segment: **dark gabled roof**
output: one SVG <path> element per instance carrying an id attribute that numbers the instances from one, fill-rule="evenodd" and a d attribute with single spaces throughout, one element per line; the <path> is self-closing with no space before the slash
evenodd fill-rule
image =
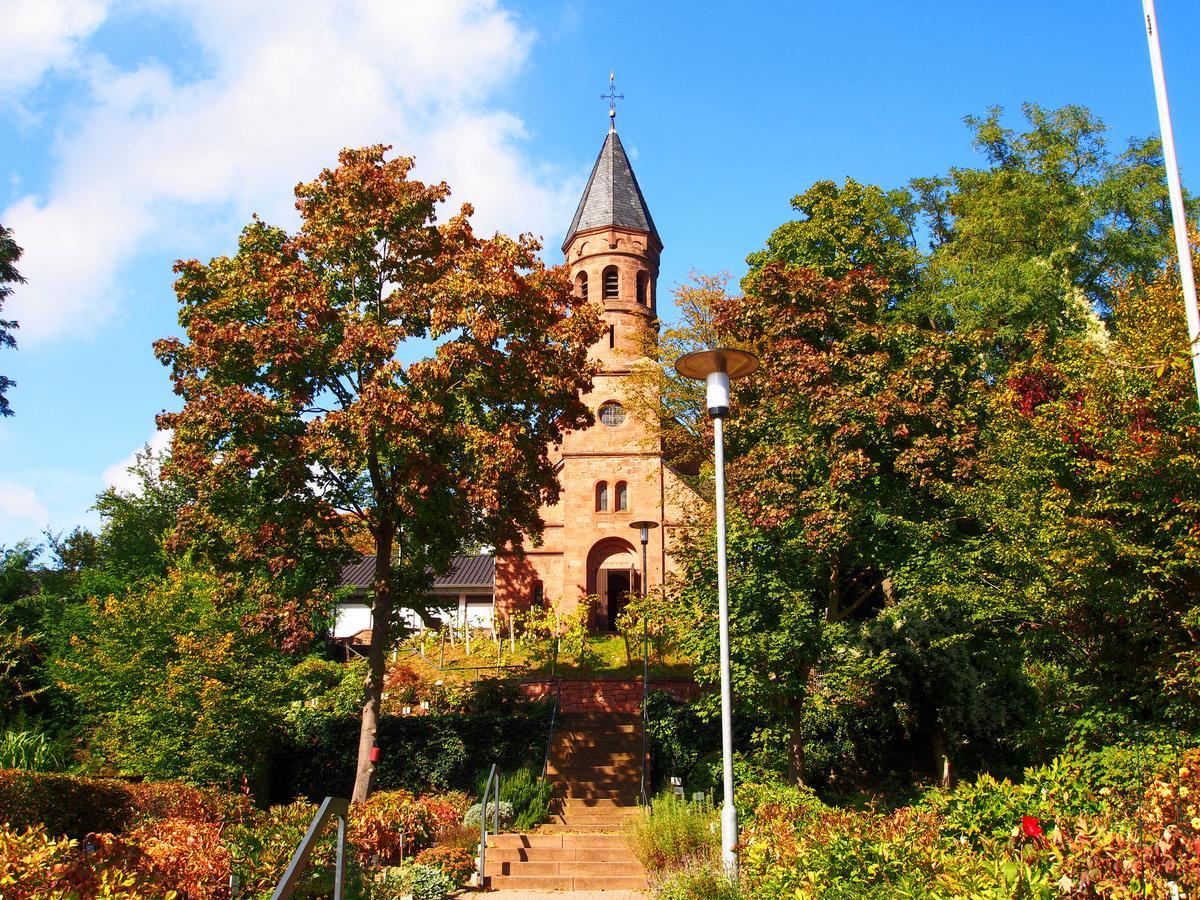
<path id="1" fill-rule="evenodd" d="M 473 588 L 492 588 L 495 580 L 495 558 L 490 555 L 461 555 L 453 557 L 451 571 L 445 575 L 434 577 L 434 591 L 443 590 Z M 374 555 L 366 555 L 356 562 L 346 566 L 342 569 L 340 584 L 344 587 L 364 588 L 371 585 L 374 577 Z"/>
<path id="2" fill-rule="evenodd" d="M 609 132 L 603 145 L 562 246 L 564 253 L 577 232 L 614 225 L 645 232 L 653 236 L 661 248 L 662 243 L 617 132 L 613 130 Z"/>

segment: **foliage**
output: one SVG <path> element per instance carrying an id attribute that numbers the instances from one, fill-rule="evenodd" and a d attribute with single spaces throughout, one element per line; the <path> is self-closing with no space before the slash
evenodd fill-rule
<path id="1" fill-rule="evenodd" d="M 15 242 L 11 231 L 0 224 L 0 311 L 2 313 L 4 304 L 13 291 L 11 285 L 25 282 L 16 267 L 23 251 Z M 12 332 L 18 328 L 18 323 L 14 320 L 0 319 L 0 348 L 16 348 L 16 342 Z M 14 415 L 6 395 L 7 390 L 15 385 L 14 380 L 0 374 L 0 418 Z"/>
<path id="2" fill-rule="evenodd" d="M 413 900 L 442 900 L 455 890 L 457 886 L 452 878 L 438 866 L 419 864 L 414 864 L 409 869 L 410 884 Z"/>
<path id="3" fill-rule="evenodd" d="M 244 635 L 237 617 L 220 603 L 221 589 L 214 576 L 183 568 L 139 591 L 90 601 L 91 628 L 72 639 L 72 655 L 58 662 L 61 681 L 85 711 L 91 733 L 90 749 L 121 772 L 163 779 L 180 778 L 197 783 L 236 783 L 246 776 L 261 791 L 276 733 L 271 724 L 281 720 L 286 670 L 283 659 L 262 636 Z"/>
<path id="4" fill-rule="evenodd" d="M 12 768 L 38 772 L 59 771 L 66 768 L 68 755 L 62 742 L 49 734 L 42 727 L 28 727 L 20 729 L 10 727 L 0 733 L 0 769 Z"/>
<path id="5" fill-rule="evenodd" d="M 153 883 L 146 875 L 136 870 L 141 857 L 137 851 L 111 835 L 91 835 L 94 852 L 84 855 L 75 839 L 51 837 L 40 825 L 21 830 L 0 822 L 0 889 L 5 897 L 14 900 L 74 900 L 78 898 L 121 898 L 125 900 L 173 900 L 180 896 L 174 888 Z"/>
<path id="6" fill-rule="evenodd" d="M 0 770 L 0 808 L 6 821 L 14 828 L 44 826 L 48 834 L 80 839 L 90 832 L 121 833 L 133 818 L 133 798 L 129 786 L 121 782 L 108 779 L 83 778 L 67 774 L 37 773 L 14 769 Z"/>
<path id="7" fill-rule="evenodd" d="M 385 146 L 341 151 L 338 167 L 295 189 L 302 226 L 294 235 L 256 220 L 245 228 L 234 257 L 178 263 L 177 290 L 186 337 L 158 341 L 155 353 L 169 367 L 184 409 L 160 417 L 160 425 L 175 429 L 170 472 L 194 487 L 197 500 L 181 515 L 181 527 L 237 560 L 266 562 L 273 572 L 272 592 L 284 586 L 295 603 L 330 599 L 298 589 L 297 545 L 335 552 L 348 549 L 347 521 L 371 535 L 377 565 L 372 590 L 374 621 L 354 800 L 366 799 L 373 774 L 369 753 L 382 691 L 385 650 L 391 643 L 399 601 L 418 610 L 429 606 L 431 583 L 466 541 L 501 546 L 540 532 L 539 505 L 557 499 L 559 489 L 549 452 L 568 429 L 588 424 L 591 416 L 579 396 L 592 382 L 586 351 L 599 334 L 598 312 L 573 295 L 563 273 L 543 267 L 532 237 L 477 239 L 469 224 L 470 206 L 436 225 L 437 207 L 450 194 L 446 184 L 428 186 L 410 178 L 411 158 L 385 159 Z M 407 341 L 432 340 L 433 356 L 406 366 L 397 359 Z M 261 612 L 289 630 L 305 630 L 303 610 L 294 606 L 281 620 L 266 605 Z M 247 488 L 275 502 L 246 508 L 233 497 Z"/>
<path id="8" fill-rule="evenodd" d="M 384 717 L 380 721 L 377 736 L 382 755 L 377 767 L 376 786 L 381 790 L 404 789 L 416 792 L 474 789 L 475 775 L 493 763 L 512 771 L 543 755 L 551 708 L 546 704 L 498 705 L 486 712 Z M 348 791 L 353 782 L 355 738 L 358 723 L 351 715 L 338 715 L 305 708 L 293 710 L 283 748 L 276 758 L 274 789 L 278 797 L 306 796 L 316 798 Z"/>
<path id="9" fill-rule="evenodd" d="M 541 777 L 528 767 L 519 769 L 508 775 L 501 774 L 500 781 L 499 794 L 501 801 L 511 804 L 513 812 L 512 821 L 512 830 L 519 832 L 526 832 L 549 819 L 552 784 L 549 780 Z"/>
<path id="10" fill-rule="evenodd" d="M 438 835 L 457 825 L 464 813 L 467 798 L 462 794 L 428 796 L 419 798 L 404 790 L 375 791 L 368 800 L 353 807 L 351 819 L 350 840 L 364 863 L 377 859 L 384 864 L 398 863 L 433 844 Z"/>
<path id="11" fill-rule="evenodd" d="M 720 737 L 717 721 L 711 718 L 705 720 L 694 705 L 683 703 L 667 692 L 650 691 L 647 704 L 647 737 L 656 787 L 662 788 L 670 777 L 680 777 L 685 785 L 691 785 L 698 762 L 702 756 L 718 749 Z"/>
<path id="12" fill-rule="evenodd" d="M 475 870 L 475 858 L 472 852 L 463 848 L 438 846 L 422 850 L 415 858 L 414 863 L 419 866 L 428 866 L 438 868 L 448 877 L 455 887 L 465 885 Z"/>
<path id="13" fill-rule="evenodd" d="M 489 798 L 485 812 L 481 803 L 475 803 L 467 809 L 463 817 L 462 824 L 467 827 L 480 828 L 482 825 L 481 814 L 486 815 L 489 830 L 493 830 L 498 807 L 500 829 L 504 830 L 510 827 L 514 821 L 514 813 L 513 804 L 506 800 L 496 801 Z"/>
<path id="14" fill-rule="evenodd" d="M 663 792 L 652 798 L 647 815 L 633 818 L 628 828 L 629 841 L 636 856 L 649 872 L 681 868 L 691 861 L 715 859 L 719 846 L 718 815 L 707 801 L 694 802 L 681 798 L 670 792 Z"/>
<path id="15" fill-rule="evenodd" d="M 680 869 L 670 872 L 655 884 L 653 896 L 656 900 L 738 900 L 744 896 L 737 883 L 723 872 L 711 860 L 691 861 Z"/>
<path id="16" fill-rule="evenodd" d="M 303 800 L 286 805 L 276 805 L 254 813 L 252 817 L 227 829 L 223 836 L 228 850 L 231 869 L 241 877 L 245 893 L 249 896 L 260 896 L 271 891 L 284 871 L 316 812 L 316 806 Z M 317 866 L 331 858 L 333 849 L 331 833 L 327 832 L 319 841 L 313 857 Z"/>
<path id="17" fill-rule="evenodd" d="M 143 824 L 131 831 L 125 839 L 140 851 L 139 872 L 153 883 L 168 885 L 197 900 L 223 900 L 227 896 L 231 864 L 230 852 L 221 839 L 221 828 L 218 824 L 178 818 L 166 818 Z"/>

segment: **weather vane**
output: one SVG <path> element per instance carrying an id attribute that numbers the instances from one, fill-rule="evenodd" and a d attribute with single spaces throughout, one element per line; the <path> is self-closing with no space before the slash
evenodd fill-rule
<path id="1" fill-rule="evenodd" d="M 611 130 L 615 130 L 616 105 L 616 101 L 625 99 L 624 95 L 616 93 L 615 86 L 615 72 L 610 72 L 610 84 L 609 91 L 605 94 L 601 94 L 601 99 L 608 99 L 610 110 L 609 108 L 610 126 Z"/>

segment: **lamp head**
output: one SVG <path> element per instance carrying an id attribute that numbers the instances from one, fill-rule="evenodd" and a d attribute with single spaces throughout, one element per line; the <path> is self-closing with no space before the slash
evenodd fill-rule
<path id="1" fill-rule="evenodd" d="M 650 530 L 659 527 L 657 522 L 643 520 L 630 523 L 630 528 L 640 529 L 641 533 L 641 541 L 644 545 L 648 543 Z"/>
<path id="2" fill-rule="evenodd" d="M 698 351 L 687 354 L 677 360 L 675 367 L 678 373 L 687 378 L 706 381 L 706 405 L 711 418 L 722 418 L 728 415 L 730 406 L 730 381 L 752 374 L 759 366 L 759 360 L 753 353 L 731 348 L 719 348 L 711 350 Z"/>

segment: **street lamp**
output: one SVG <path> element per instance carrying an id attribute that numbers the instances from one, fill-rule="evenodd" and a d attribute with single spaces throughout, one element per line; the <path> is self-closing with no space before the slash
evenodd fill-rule
<path id="1" fill-rule="evenodd" d="M 642 769 L 640 795 L 644 806 L 647 802 L 645 781 L 647 750 L 647 734 L 648 714 L 647 710 L 648 690 L 648 610 L 646 601 L 648 584 L 647 575 L 647 549 L 650 530 L 659 527 L 657 522 L 643 520 L 630 523 L 630 527 L 640 530 L 642 550 L 642 575 L 641 582 L 643 633 L 643 699 L 642 710 L 643 726 Z"/>
<path id="2" fill-rule="evenodd" d="M 732 876 L 737 875 L 737 817 L 733 794 L 732 715 L 726 541 L 723 419 L 730 413 L 730 380 L 753 374 L 760 362 L 753 354 L 735 349 L 721 348 L 690 353 L 678 359 L 674 367 L 681 376 L 706 382 L 706 405 L 714 427 L 720 658 L 723 783 L 724 798 L 721 816 L 722 856 L 726 872 Z"/>

